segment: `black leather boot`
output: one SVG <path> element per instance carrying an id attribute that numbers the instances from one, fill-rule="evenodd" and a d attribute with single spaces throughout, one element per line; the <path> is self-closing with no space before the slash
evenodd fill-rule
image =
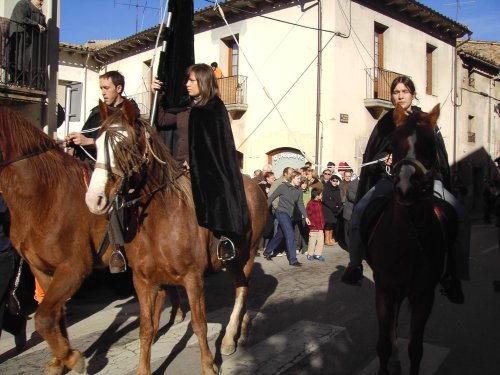
<path id="1" fill-rule="evenodd" d="M 453 276 L 450 274 L 446 274 L 440 281 L 442 287 L 440 290 L 441 294 L 447 297 L 452 303 L 459 304 L 464 304 L 464 295 L 462 289 L 461 282 L 458 278 Z"/>
<path id="2" fill-rule="evenodd" d="M 363 278 L 363 269 L 362 265 L 356 266 L 348 265 L 341 279 L 342 282 L 349 285 L 361 285 L 361 282 Z"/>

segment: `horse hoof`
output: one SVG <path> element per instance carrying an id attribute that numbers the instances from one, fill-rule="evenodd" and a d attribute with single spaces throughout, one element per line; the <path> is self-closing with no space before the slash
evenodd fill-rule
<path id="1" fill-rule="evenodd" d="M 85 371 L 85 359 L 79 351 L 75 350 L 73 350 L 66 361 L 65 362 L 66 367 L 67 367 L 78 373 L 84 373 Z"/>
<path id="2" fill-rule="evenodd" d="M 205 369 L 202 369 L 202 375 L 217 375 L 221 374 L 221 372 L 219 368 L 214 364 L 214 365 L 209 367 Z"/>
<path id="3" fill-rule="evenodd" d="M 56 358 L 52 358 L 47 364 L 44 370 L 44 375 L 61 375 L 63 372 L 64 367 L 61 360 L 60 360 Z"/>
<path id="4" fill-rule="evenodd" d="M 231 355 L 236 351 L 236 347 L 233 341 L 229 344 L 225 344 L 224 341 L 221 346 L 221 354 L 225 356 L 227 356 Z"/>

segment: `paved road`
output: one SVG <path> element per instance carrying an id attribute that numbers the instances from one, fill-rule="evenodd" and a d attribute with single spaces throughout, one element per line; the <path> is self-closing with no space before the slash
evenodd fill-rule
<path id="1" fill-rule="evenodd" d="M 222 357 L 219 352 L 221 330 L 229 318 L 233 294 L 228 276 L 223 273 L 208 276 L 206 282 L 210 345 L 222 374 L 312 374 L 369 375 L 376 374 L 378 364 L 375 351 L 377 329 L 374 308 L 374 288 L 371 273 L 367 271 L 361 287 L 346 286 L 339 281 L 348 258 L 345 252 L 335 246 L 325 248 L 325 263 L 307 261 L 303 255 L 299 258 L 305 265 L 300 269 L 289 267 L 285 258 L 276 258 L 271 262 L 259 257 L 253 272 L 251 296 L 248 305 L 253 320 L 249 342 L 240 345 L 236 353 L 228 357 Z M 451 304 L 437 293 L 435 307 L 426 332 L 422 374 L 449 375 L 500 375 L 500 294 L 493 291 L 490 281 L 500 278 L 500 257 L 498 249 L 498 228 L 477 222 L 473 225 L 471 263 L 472 281 L 465 284 L 466 304 L 461 306 Z M 74 299 L 69 302 L 69 332 L 73 346 L 85 353 L 87 360 L 87 374 L 133 374 L 138 359 L 138 307 L 135 297 L 119 299 L 109 289 L 101 288 L 80 299 Z M 153 347 L 152 361 L 154 374 L 200 374 L 200 359 L 196 341 L 189 326 L 189 312 L 184 322 L 170 327 L 166 325 L 169 311 L 168 306 L 162 317 L 163 325 L 162 334 Z M 0 374 L 40 374 L 51 353 L 33 329 L 33 319 L 28 325 L 28 349 L 16 356 L 13 347 L 13 337 L 3 332 L 0 342 Z M 407 366 L 406 350 L 409 322 L 407 309 L 403 307 L 400 322 L 400 350 L 403 366 Z"/>

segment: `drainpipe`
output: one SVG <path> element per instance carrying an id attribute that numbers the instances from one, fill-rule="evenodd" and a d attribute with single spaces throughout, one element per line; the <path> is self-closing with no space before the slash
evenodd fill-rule
<path id="1" fill-rule="evenodd" d="M 460 60 L 458 57 L 458 48 L 469 41 L 471 38 L 471 34 L 469 34 L 466 40 L 461 42 L 456 45 L 453 58 L 454 58 L 454 65 L 453 79 L 454 95 L 453 108 L 454 106 L 453 123 L 453 168 L 452 175 L 458 172 L 457 157 L 457 132 L 458 124 L 457 126 L 458 110 L 457 100 L 458 98 L 458 65 Z"/>
<path id="2" fill-rule="evenodd" d="M 317 96 L 316 119 L 316 129 L 315 158 L 316 170 L 319 175 L 320 171 L 320 162 L 321 164 L 320 155 L 321 152 L 320 147 L 320 138 L 321 116 L 321 82 L 322 60 L 322 5 L 321 0 L 318 0 L 318 44 L 317 67 Z"/>
<path id="3" fill-rule="evenodd" d="M 87 87 L 88 81 L 87 83 L 88 75 L 88 63 L 91 53 L 89 49 L 87 52 L 86 62 L 85 60 L 83 87 L 82 98 L 83 98 L 82 103 L 81 113 L 80 120 L 83 118 L 84 119 L 86 118 L 87 114 L 86 115 L 87 91 Z"/>

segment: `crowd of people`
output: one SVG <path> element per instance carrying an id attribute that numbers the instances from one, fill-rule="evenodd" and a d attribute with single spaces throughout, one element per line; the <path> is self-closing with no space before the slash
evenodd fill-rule
<path id="1" fill-rule="evenodd" d="M 349 225 L 345 225 L 350 219 L 358 182 L 358 177 L 346 161 L 339 163 L 338 171 L 334 162 L 329 162 L 319 177 L 310 162 L 301 168 L 286 167 L 280 177 L 276 179 L 271 165 L 267 164 L 263 166 L 262 170 L 254 170 L 253 181 L 259 185 L 266 196 L 270 207 L 268 224 L 262 240 L 263 254 L 267 260 L 271 260 L 275 256 L 281 256 L 284 249 L 291 266 L 302 266 L 295 256 L 300 253 L 306 255 L 308 260 L 315 260 L 324 261 L 323 246 L 332 246 L 339 242 L 346 250 L 348 245 Z"/>

